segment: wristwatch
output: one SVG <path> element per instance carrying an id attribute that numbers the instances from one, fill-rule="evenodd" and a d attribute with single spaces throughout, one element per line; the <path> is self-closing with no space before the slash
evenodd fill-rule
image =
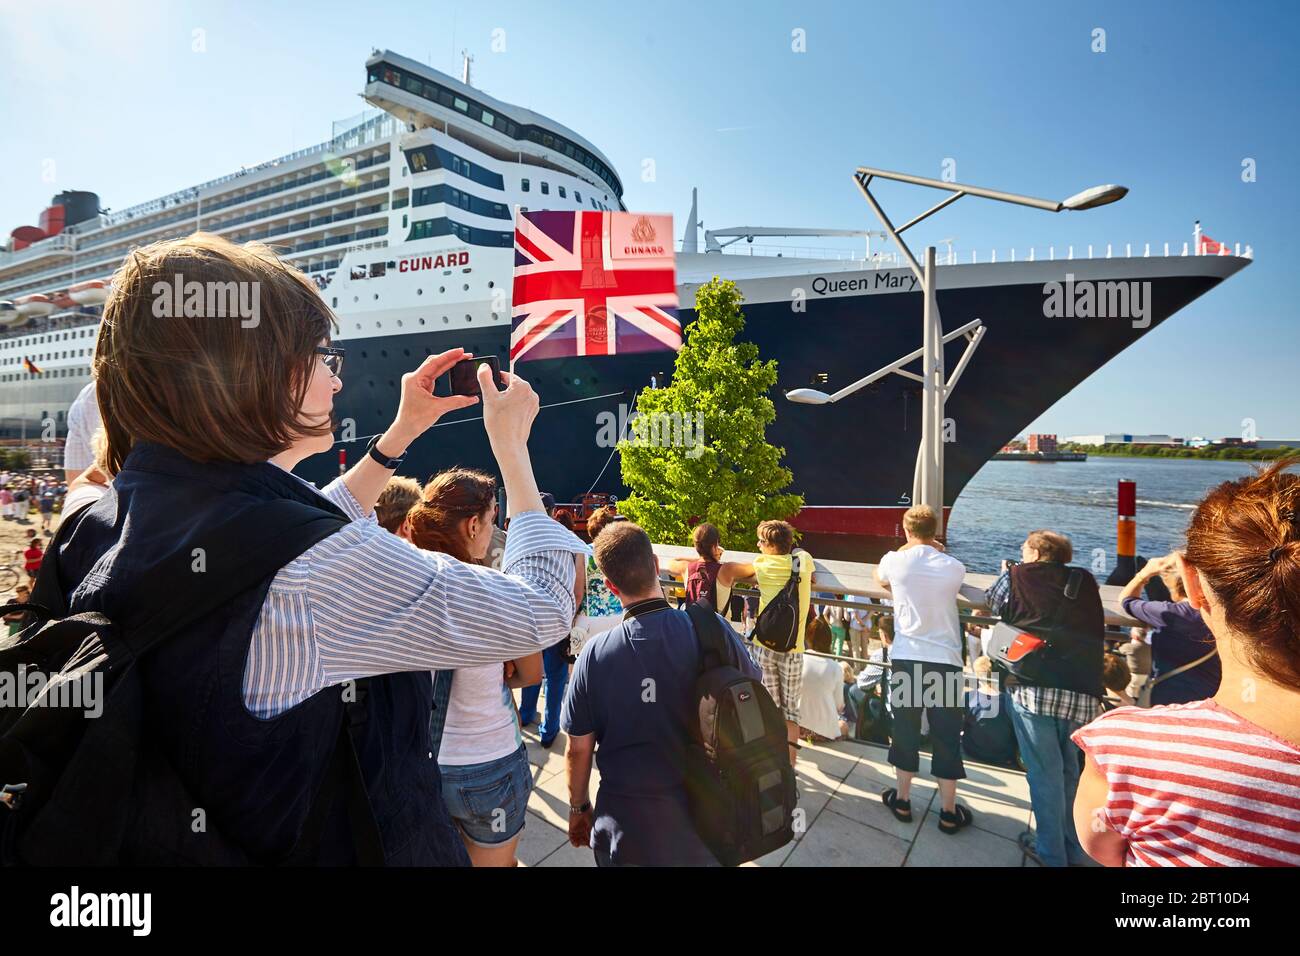
<path id="1" fill-rule="evenodd" d="M 572 805 L 569 806 L 569 814 L 572 816 L 581 815 L 591 810 L 592 806 L 589 800 L 584 802 L 581 806 L 576 807 Z"/>
<path id="2" fill-rule="evenodd" d="M 367 453 L 372 459 L 382 466 L 389 469 L 396 469 L 403 463 L 405 456 L 405 450 L 401 456 L 391 458 L 387 457 L 377 450 L 377 442 L 382 436 L 377 434 L 370 441 L 367 447 Z"/>

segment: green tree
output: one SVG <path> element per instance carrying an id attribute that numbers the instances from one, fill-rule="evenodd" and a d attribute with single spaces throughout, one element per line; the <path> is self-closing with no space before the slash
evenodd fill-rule
<path id="1" fill-rule="evenodd" d="M 785 450 L 766 443 L 765 430 L 775 419 L 775 406 L 767 394 L 777 381 L 777 361 L 760 361 L 756 344 L 736 340 L 744 326 L 741 295 L 734 282 L 715 277 L 696 292 L 696 320 L 684 330 L 684 343 L 676 358 L 670 386 L 639 391 L 631 438 L 619 442 L 623 481 L 632 492 L 620 505 L 620 510 L 643 527 L 656 543 L 688 545 L 693 524 L 707 520 L 719 528 L 725 546 L 751 550 L 757 523 L 769 519 L 788 519 L 803 507 L 803 496 L 781 492 L 791 484 L 792 473 L 780 463 Z"/>

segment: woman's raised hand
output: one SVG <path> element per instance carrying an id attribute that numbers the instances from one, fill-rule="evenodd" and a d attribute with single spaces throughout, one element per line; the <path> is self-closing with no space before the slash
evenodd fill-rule
<path id="1" fill-rule="evenodd" d="M 391 432 L 396 432 L 407 443 L 418 437 L 448 412 L 475 405 L 480 400 L 474 396 L 455 395 L 443 397 L 433 395 L 435 380 L 462 359 L 473 356 L 462 348 L 455 348 L 426 358 L 418 368 L 402 377 L 399 407 Z"/>
<path id="2" fill-rule="evenodd" d="M 477 371 L 478 379 L 484 398 L 484 421 L 486 430 L 494 451 L 499 460 L 502 453 L 526 447 L 532 424 L 539 410 L 539 398 L 527 381 L 512 373 L 500 372 L 501 378 L 506 384 L 506 389 L 499 391 L 491 379 L 491 368 L 482 364 Z"/>

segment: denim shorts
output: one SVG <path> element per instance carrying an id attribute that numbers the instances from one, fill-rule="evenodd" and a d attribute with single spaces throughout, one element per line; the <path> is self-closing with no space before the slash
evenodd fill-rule
<path id="1" fill-rule="evenodd" d="M 532 788 L 531 770 L 525 747 L 523 743 L 513 754 L 492 761 L 469 765 L 440 765 L 443 799 L 450 815 L 471 843 L 487 847 L 502 844 L 516 837 L 524 828 L 528 798 Z"/>

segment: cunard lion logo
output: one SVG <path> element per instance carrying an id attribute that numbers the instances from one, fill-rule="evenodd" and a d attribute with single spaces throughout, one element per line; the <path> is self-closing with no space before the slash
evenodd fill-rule
<path id="1" fill-rule="evenodd" d="M 633 227 L 631 234 L 632 238 L 637 242 L 642 243 L 653 243 L 656 237 L 656 232 L 646 216 L 641 216 Z"/>

